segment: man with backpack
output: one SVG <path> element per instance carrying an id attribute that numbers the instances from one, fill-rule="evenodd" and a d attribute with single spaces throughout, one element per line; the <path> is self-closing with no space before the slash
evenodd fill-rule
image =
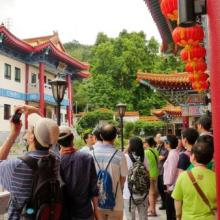
<path id="1" fill-rule="evenodd" d="M 61 148 L 60 152 L 61 156 L 60 174 L 63 181 L 65 185 L 64 188 L 64 212 L 65 217 L 62 218 L 65 220 L 94 220 L 92 219 L 100 220 L 99 212 L 97 208 L 98 193 L 97 182 L 97 176 L 93 159 L 91 155 L 85 152 L 77 151 L 73 144 L 74 137 L 71 128 L 67 126 L 60 126 L 60 131 L 58 143 L 60 144 Z"/>
<path id="2" fill-rule="evenodd" d="M 13 144 L 20 132 L 22 125 L 20 119 L 16 122 L 10 122 L 10 134 L 3 144 L 0 149 L 0 183 L 4 188 L 10 192 L 10 202 L 8 212 L 8 219 L 18 220 L 23 219 L 48 220 L 46 219 L 58 220 L 61 212 L 60 184 L 58 180 L 58 169 L 59 161 L 55 154 L 51 153 L 50 150 L 51 146 L 57 143 L 59 133 L 59 129 L 56 123 L 52 119 L 40 117 L 38 109 L 32 106 L 25 105 L 17 108 L 17 112 L 29 114 L 28 119 L 28 123 L 29 127 L 26 134 L 26 138 L 28 145 L 28 153 L 19 158 L 7 160 L 8 155 Z"/>
<path id="3" fill-rule="evenodd" d="M 101 127 L 101 138 L 103 139 L 103 143 L 98 145 L 94 148 L 93 155 L 96 167 L 96 170 L 98 174 L 98 179 L 99 193 L 98 204 L 101 214 L 103 220 L 123 220 L 123 199 L 122 194 L 125 180 L 128 173 L 128 170 L 125 155 L 120 151 L 115 149 L 114 144 L 117 134 L 117 129 L 112 125 L 108 124 Z"/>

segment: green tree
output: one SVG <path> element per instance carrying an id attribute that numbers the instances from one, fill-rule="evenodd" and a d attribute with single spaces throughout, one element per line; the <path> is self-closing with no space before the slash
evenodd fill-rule
<path id="1" fill-rule="evenodd" d="M 109 111 L 110 112 L 101 112 L 97 110 L 98 111 L 89 112 L 87 113 L 83 116 L 82 117 L 77 124 L 77 126 L 76 128 L 78 133 L 81 134 L 82 134 L 88 131 L 89 132 L 91 132 L 101 121 L 112 122 L 113 118 L 113 112 Z"/>
<path id="2" fill-rule="evenodd" d="M 83 45 L 78 42 L 79 41 L 74 40 L 70 42 L 64 44 L 64 48 L 66 49 L 67 53 L 71 55 L 73 57 L 82 61 L 88 62 L 89 58 L 90 60 L 91 52 L 91 46 L 87 45 Z"/>
<path id="3" fill-rule="evenodd" d="M 139 70 L 145 72 L 167 73 L 174 70 L 181 71 L 183 70 L 183 64 L 172 55 L 168 56 L 162 55 L 159 52 L 159 43 L 153 38 L 147 40 L 145 34 L 142 32 L 134 32 L 128 33 L 125 29 L 115 38 L 110 38 L 102 32 L 97 35 L 96 43 L 91 47 L 85 47 L 89 51 L 88 60 L 91 67 L 90 71 L 91 75 L 88 79 L 76 84 L 74 90 L 74 99 L 78 102 L 79 108 L 83 110 L 84 107 L 89 104 L 90 108 L 95 109 L 103 107 L 114 109 L 118 102 L 123 102 L 127 104 L 127 109 L 131 111 L 140 111 L 141 114 L 150 114 L 150 110 L 153 108 L 159 108 L 166 103 L 160 96 L 149 89 L 144 87 L 137 82 L 136 75 Z M 69 48 L 70 51 L 76 52 L 78 48 L 84 47 L 77 42 L 72 42 L 69 44 L 65 44 L 66 48 Z"/>

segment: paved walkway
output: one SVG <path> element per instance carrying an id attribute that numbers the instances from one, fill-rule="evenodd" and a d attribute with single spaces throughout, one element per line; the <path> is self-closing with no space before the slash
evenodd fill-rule
<path id="1" fill-rule="evenodd" d="M 166 220 L 166 214 L 165 210 L 160 210 L 158 209 L 159 205 L 157 205 L 157 215 L 159 216 L 155 217 L 148 217 L 148 220 Z"/>
<path id="2" fill-rule="evenodd" d="M 158 207 L 161 205 L 157 204 L 157 214 L 159 216 L 155 217 L 148 217 L 148 220 L 166 220 L 166 214 L 165 210 L 159 210 Z M 125 216 L 123 220 L 126 220 L 126 218 Z"/>

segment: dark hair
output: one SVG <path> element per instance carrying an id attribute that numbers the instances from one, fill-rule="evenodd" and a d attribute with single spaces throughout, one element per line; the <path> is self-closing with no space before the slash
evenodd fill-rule
<path id="1" fill-rule="evenodd" d="M 213 148 L 209 145 L 211 144 L 207 142 L 197 142 L 192 148 L 192 152 L 195 156 L 196 161 L 199 163 L 204 164 L 204 165 L 208 163 L 212 160 L 214 152 Z"/>
<path id="2" fill-rule="evenodd" d="M 192 128 L 185 128 L 187 129 L 183 130 L 181 134 L 182 134 L 182 138 L 186 138 L 186 139 L 190 145 L 196 144 L 195 143 L 196 141 L 199 135 L 199 134 L 196 129 Z"/>
<path id="3" fill-rule="evenodd" d="M 149 136 L 145 138 L 144 143 L 148 143 L 150 147 L 156 147 L 156 143 L 153 137 L 154 136 Z"/>
<path id="4" fill-rule="evenodd" d="M 65 147 L 69 147 L 72 146 L 72 145 L 74 138 L 73 134 L 71 134 L 66 137 L 62 139 L 58 140 L 58 142 L 61 146 Z"/>
<path id="5" fill-rule="evenodd" d="M 101 127 L 99 126 L 97 126 L 93 131 L 92 133 L 96 138 L 98 141 L 102 141 L 101 134 Z"/>
<path id="6" fill-rule="evenodd" d="M 212 148 L 212 149 L 214 153 L 214 140 L 212 136 L 210 135 L 201 135 L 203 136 L 199 136 L 198 140 L 197 138 L 197 143 L 204 143 L 204 142 L 209 144 L 210 148 Z"/>
<path id="7" fill-rule="evenodd" d="M 44 151 L 48 151 L 50 149 L 47 147 L 45 147 L 40 144 L 36 138 L 37 137 L 34 137 L 35 145 L 36 150 Z"/>
<path id="8" fill-rule="evenodd" d="M 144 160 L 144 151 L 143 144 L 142 140 L 138 137 L 133 137 L 129 139 L 129 143 L 128 152 L 129 155 L 132 155 L 133 152 L 135 155 L 140 157 L 142 163 Z"/>
<path id="9" fill-rule="evenodd" d="M 83 137 L 84 142 L 86 143 L 86 139 L 88 139 L 89 135 L 93 135 L 90 133 L 85 133 Z"/>
<path id="10" fill-rule="evenodd" d="M 102 136 L 103 140 L 108 141 L 112 141 L 116 138 L 117 134 L 117 130 L 116 127 L 110 124 L 106 124 L 108 125 L 104 125 L 101 129 L 101 138 Z"/>
<path id="11" fill-rule="evenodd" d="M 176 136 L 172 135 L 167 135 L 166 138 L 167 136 L 167 141 L 170 145 L 171 150 L 172 149 L 176 149 L 176 148 L 178 145 L 178 140 Z"/>
<path id="12" fill-rule="evenodd" d="M 209 131 L 211 127 L 212 121 L 211 122 L 211 117 L 208 116 L 208 115 L 205 115 L 201 116 L 198 120 L 196 124 L 199 125 L 197 124 L 201 124 L 201 125 L 205 130 Z"/>

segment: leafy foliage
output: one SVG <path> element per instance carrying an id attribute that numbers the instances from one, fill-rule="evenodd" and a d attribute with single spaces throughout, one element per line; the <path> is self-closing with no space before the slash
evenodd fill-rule
<path id="1" fill-rule="evenodd" d="M 105 121 L 111 123 L 112 123 L 113 119 L 113 112 L 101 112 L 97 110 L 95 111 L 86 113 L 84 116 L 82 116 L 77 124 L 77 126 L 76 128 L 78 133 L 81 134 L 87 132 L 91 132 L 101 121 Z"/>
<path id="2" fill-rule="evenodd" d="M 136 135 L 134 136 L 139 136 L 142 131 L 144 131 L 144 136 L 147 136 L 154 135 L 160 131 L 166 125 L 162 122 L 147 122 L 139 120 L 135 122 L 129 122 L 125 123 L 125 128 L 124 133 L 125 131 L 125 137 L 127 138 L 131 138 L 129 137 Z"/>
<path id="3" fill-rule="evenodd" d="M 92 110 L 105 107 L 111 109 L 115 109 L 116 104 L 120 102 L 126 103 L 128 111 L 138 111 L 142 114 L 150 114 L 150 110 L 153 108 L 159 108 L 166 103 L 158 94 L 140 85 L 135 78 L 138 71 L 148 72 L 167 73 L 175 70 L 179 71 L 183 70 L 183 64 L 172 55 L 166 56 L 159 54 L 159 43 L 153 38 L 147 40 L 143 32 L 138 33 L 134 32 L 128 33 L 125 29 L 115 38 L 110 38 L 102 32 L 97 35 L 96 43 L 92 46 L 84 46 L 75 41 L 65 44 L 67 51 L 72 55 L 84 61 L 89 61 L 91 67 L 90 72 L 92 73 L 91 77 L 82 82 L 74 84 L 74 99 L 77 101 L 79 110 L 83 111 L 86 105 L 89 105 Z"/>
<path id="4" fill-rule="evenodd" d="M 66 43 L 65 42 L 64 47 L 72 57 L 76 58 L 80 60 L 82 60 L 86 62 L 90 59 L 91 53 L 91 46 L 85 45 L 80 44 L 78 41 L 72 40 L 74 41 Z"/>

